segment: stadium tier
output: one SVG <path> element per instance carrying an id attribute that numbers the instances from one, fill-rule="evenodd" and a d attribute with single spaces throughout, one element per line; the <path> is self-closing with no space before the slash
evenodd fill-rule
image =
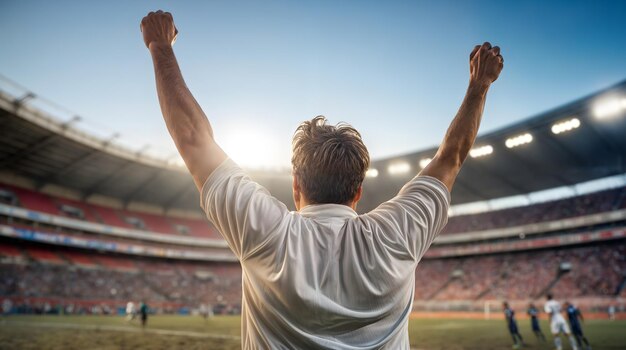
<path id="1" fill-rule="evenodd" d="M 0 203 L 11 204 L 42 213 L 76 219 L 99 224 L 169 234 L 219 238 L 219 236 L 206 220 L 183 218 L 169 218 L 159 215 L 119 209 L 115 209 L 60 197 L 49 195 L 7 184 L 0 183 L 0 189 L 5 199 Z"/>
<path id="2" fill-rule="evenodd" d="M 5 242 L 0 245 L 0 296 L 11 299 L 16 307 L 41 307 L 45 302 L 56 307 L 66 307 L 78 304 L 105 307 L 113 311 L 119 309 L 129 300 L 149 300 L 165 312 L 196 308 L 202 304 L 215 305 L 219 310 L 237 312 L 241 299 L 241 270 L 237 263 L 193 263 L 177 261 L 166 262 L 136 258 L 132 259 L 96 253 L 87 253 L 58 249 L 53 253 L 34 247 Z M 416 276 L 415 303 L 417 309 L 436 310 L 481 310 L 486 302 L 497 302 L 506 299 L 522 304 L 541 298 L 548 290 L 564 299 L 573 300 L 586 309 L 600 311 L 626 295 L 626 241 L 557 249 L 441 259 L 424 259 L 418 267 Z M 93 312 L 88 309 L 77 309 L 73 312 Z"/>
<path id="3" fill-rule="evenodd" d="M 22 308 L 24 312 L 43 312 L 44 304 L 50 306 L 49 312 L 67 312 L 78 313 L 107 312 L 114 313 L 129 300 L 148 300 L 161 311 L 177 311 L 197 307 L 201 304 L 209 304 L 224 312 L 238 312 L 241 299 L 241 271 L 238 264 L 191 263 L 187 262 L 132 259 L 104 254 L 57 249 L 53 253 L 40 247 L 0 243 L 0 297 L 11 299 L 16 309 Z"/>
<path id="4" fill-rule="evenodd" d="M 481 231 L 514 226 L 518 226 L 559 220 L 568 218 L 577 217 L 606 212 L 611 212 L 626 208 L 626 188 L 617 188 L 584 195 L 528 206 L 486 212 L 478 214 L 455 216 L 450 218 L 443 233 L 455 233 Z"/>

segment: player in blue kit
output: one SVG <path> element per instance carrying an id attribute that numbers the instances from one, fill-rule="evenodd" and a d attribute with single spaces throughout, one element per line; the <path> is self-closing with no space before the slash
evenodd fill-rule
<path id="1" fill-rule="evenodd" d="M 545 342 L 546 340 L 545 336 L 541 330 L 539 323 L 538 318 L 539 311 L 533 303 L 530 303 L 528 308 L 527 310 L 527 314 L 529 315 L 531 322 L 531 328 L 538 340 Z"/>
<path id="2" fill-rule="evenodd" d="M 589 342 L 582 332 L 582 327 L 581 322 L 584 322 L 584 319 L 579 309 L 569 302 L 565 302 L 564 304 L 572 332 L 580 348 L 583 348 L 583 342 L 587 350 L 592 350 Z"/>
<path id="3" fill-rule="evenodd" d="M 515 319 L 515 311 L 510 308 L 509 304 L 505 301 L 503 304 L 503 308 L 509 331 L 513 339 L 514 343 L 513 348 L 518 350 L 521 346 L 525 346 L 523 339 L 519 332 L 516 320 Z"/>

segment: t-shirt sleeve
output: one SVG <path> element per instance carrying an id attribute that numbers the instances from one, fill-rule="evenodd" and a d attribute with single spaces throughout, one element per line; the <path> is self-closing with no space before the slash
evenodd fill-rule
<path id="1" fill-rule="evenodd" d="M 200 204 L 208 219 L 217 229 L 226 241 L 231 249 L 240 260 L 245 260 L 250 254 L 277 239 L 278 228 L 284 221 L 289 212 L 286 206 L 282 202 L 271 196 L 267 190 L 247 176 L 243 170 L 230 159 L 226 159 L 209 177 L 204 183 L 201 193 Z"/>
<path id="2" fill-rule="evenodd" d="M 407 253 L 418 262 L 446 224 L 448 219 L 448 211 L 450 203 L 450 194 L 447 188 L 442 182 L 435 178 L 427 176 L 416 176 L 403 187 L 397 195 L 368 214 L 369 217 L 376 221 L 380 229 L 380 238 L 389 249 L 395 253 Z"/>

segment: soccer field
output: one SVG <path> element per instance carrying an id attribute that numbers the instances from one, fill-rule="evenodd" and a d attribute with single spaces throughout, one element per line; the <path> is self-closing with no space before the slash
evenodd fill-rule
<path id="1" fill-rule="evenodd" d="M 146 329 L 142 330 L 136 321 L 129 323 L 122 317 L 100 316 L 12 316 L 2 318 L 0 328 L 0 349 L 139 349 L 240 349 L 240 317 L 220 316 L 205 321 L 199 317 L 189 316 L 152 316 Z M 410 333 L 412 348 L 417 349 L 441 350 L 492 349 L 510 349 L 512 344 L 503 320 L 414 319 L 410 323 Z M 585 326 L 585 332 L 592 344 L 594 350 L 605 349 L 626 349 L 626 321 L 589 320 Z M 530 330 L 524 319 L 520 324 L 521 332 L 531 349 L 553 349 L 552 342 L 542 343 L 538 342 Z M 542 328 L 547 331 L 547 324 L 543 321 Z"/>

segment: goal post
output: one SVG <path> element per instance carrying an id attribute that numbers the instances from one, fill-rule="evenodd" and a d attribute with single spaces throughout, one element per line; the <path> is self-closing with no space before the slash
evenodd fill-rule
<path id="1" fill-rule="evenodd" d="M 490 320 L 494 311 L 494 310 L 498 310 L 497 306 L 499 302 L 495 300 L 485 300 L 483 306 L 484 319 L 486 320 Z"/>

